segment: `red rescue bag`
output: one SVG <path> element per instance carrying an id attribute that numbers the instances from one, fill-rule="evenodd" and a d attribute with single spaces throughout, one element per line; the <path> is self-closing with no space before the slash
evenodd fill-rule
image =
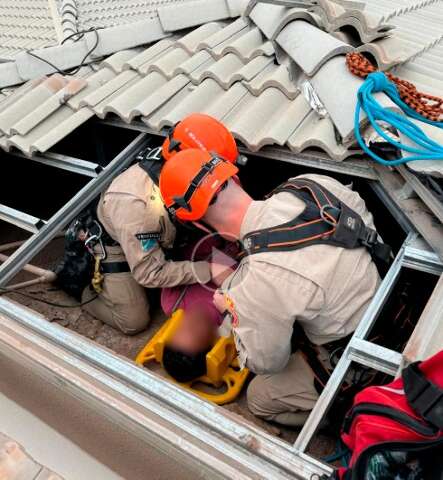
<path id="1" fill-rule="evenodd" d="M 443 351 L 425 361 L 414 363 L 403 370 L 402 377 L 385 386 L 374 386 L 366 388 L 356 395 L 352 407 L 345 417 L 341 436 L 342 440 L 352 453 L 349 468 L 342 468 L 335 472 L 335 478 L 341 480 L 439 480 L 443 478 Z"/>

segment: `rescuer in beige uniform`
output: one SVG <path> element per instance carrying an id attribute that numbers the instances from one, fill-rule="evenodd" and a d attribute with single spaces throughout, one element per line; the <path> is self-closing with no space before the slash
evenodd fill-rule
<path id="1" fill-rule="evenodd" d="M 139 165 L 134 165 L 117 177 L 101 197 L 97 211 L 98 219 L 107 232 L 119 245 L 106 247 L 107 257 L 103 262 L 128 262 L 131 272 L 106 274 L 102 286 L 103 290 L 97 299 L 84 306 L 87 311 L 104 322 L 128 334 L 134 334 L 146 328 L 150 320 L 149 305 L 145 287 L 156 288 L 201 282 L 206 284 L 211 278 L 210 264 L 206 262 L 192 262 L 188 261 L 172 262 L 165 259 L 164 249 L 172 249 L 176 231 L 161 200 L 157 188 L 147 174 Z M 88 301 L 95 293 L 87 288 L 84 293 L 82 301 Z"/>
<path id="2" fill-rule="evenodd" d="M 299 322 L 310 341 L 317 347 L 345 337 L 355 330 L 379 284 L 379 274 L 367 250 L 364 246 L 349 249 L 331 245 L 317 244 L 291 251 L 270 251 L 246 256 L 213 298 L 220 311 L 230 313 L 231 325 L 241 362 L 257 374 L 248 389 L 248 406 L 255 415 L 284 424 L 301 425 L 319 397 L 314 385 L 314 375 L 299 352 L 291 353 L 291 338 L 295 321 Z M 206 223 L 225 236 L 243 241 L 250 232 L 280 225 L 298 217 L 306 207 L 304 201 L 290 193 L 278 193 L 263 201 L 254 201 L 232 178 L 236 173 L 222 170 L 228 168 L 195 152 L 195 162 L 189 151 L 163 169 L 160 180 L 160 188 L 165 205 L 175 209 L 177 217 Z M 323 186 L 360 216 L 366 226 L 374 228 L 372 217 L 360 195 L 329 177 L 318 175 L 307 175 L 302 177 Z M 175 200 L 179 196 L 187 197 L 189 211 L 183 209 Z M 196 174 L 200 181 L 198 188 L 189 195 L 189 189 L 194 190 Z M 326 361 L 327 352 L 320 347 L 322 361 Z M 205 178 L 201 179 L 201 171 L 209 171 Z M 212 161 L 212 169 L 206 167 Z"/>
<path id="3" fill-rule="evenodd" d="M 198 283 L 204 284 L 211 281 L 218 285 L 227 277 L 226 267 L 217 263 L 181 261 L 181 262 L 166 261 L 164 251 L 173 247 L 176 231 L 160 197 L 158 188 L 151 179 L 149 169 L 143 167 L 143 161 L 119 175 L 101 197 L 97 210 L 97 218 L 116 245 L 106 246 L 107 258 L 102 262 L 109 265 L 128 262 L 130 271 L 105 274 L 101 292 L 96 300 L 86 304 L 84 308 L 95 317 L 127 334 L 134 334 L 146 328 L 150 320 L 148 299 L 144 288 L 157 288 Z M 217 152 L 234 164 L 240 156 L 234 139 L 226 127 L 217 120 L 206 115 L 195 113 L 185 118 L 174 127 L 162 147 L 162 161 L 169 161 L 177 152 L 189 148 L 196 148 Z M 96 294 L 88 288 L 84 291 L 82 301 L 87 302 Z"/>
<path id="4" fill-rule="evenodd" d="M 302 424 L 318 398 L 312 371 L 299 351 L 291 355 L 290 341 L 295 320 L 301 325 L 309 340 L 315 345 L 320 346 L 346 337 L 355 330 L 379 284 L 379 275 L 369 253 L 364 247 L 348 250 L 328 245 L 315 245 L 290 252 L 265 252 L 246 257 L 232 276 L 225 281 L 221 289 L 232 306 L 233 328 L 241 364 L 247 366 L 258 375 L 250 384 L 248 390 L 248 406 L 253 413 L 262 418 L 284 424 L 295 425 Z M 284 223 L 301 214 L 305 206 L 303 202 L 289 193 L 280 193 L 265 201 L 252 202 L 246 212 L 241 225 L 240 240 L 250 232 Z M 366 225 L 374 228 L 373 219 L 362 198 L 355 192 L 329 177 L 314 174 L 303 176 L 325 187 L 362 217 Z M 321 359 L 327 362 L 328 352 L 320 348 Z"/>

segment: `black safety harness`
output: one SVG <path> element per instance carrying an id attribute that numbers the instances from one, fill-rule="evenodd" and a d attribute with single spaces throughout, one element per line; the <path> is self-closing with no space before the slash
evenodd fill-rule
<path id="1" fill-rule="evenodd" d="M 157 187 L 159 184 L 160 173 L 163 165 L 162 151 L 161 147 L 154 148 L 148 147 L 139 153 L 136 158 L 139 166 L 143 169 Z"/>
<path id="2" fill-rule="evenodd" d="M 242 249 L 239 256 L 240 260 L 247 256 L 265 252 L 293 251 L 310 246 L 321 244 L 330 245 L 347 249 L 366 247 L 380 271 L 389 264 L 392 248 L 378 240 L 376 231 L 366 226 L 360 215 L 353 210 L 340 200 L 328 190 L 314 181 L 306 178 L 299 178 L 289 180 L 278 187 L 266 197 L 285 192 L 290 193 L 303 201 L 306 205 L 302 213 L 290 221 L 280 225 L 254 231 L 246 235 L 242 241 Z M 292 352 L 299 351 L 302 355 L 314 374 L 316 389 L 320 394 L 329 379 L 331 372 L 320 359 L 318 348 L 310 342 L 300 325 L 295 323 L 291 342 Z M 343 352 L 349 337 L 322 346 L 329 352 Z M 347 390 L 352 386 L 343 384 L 343 391 Z"/>
<path id="3" fill-rule="evenodd" d="M 159 184 L 160 173 L 163 163 L 161 152 L 161 147 L 151 148 L 153 147 L 147 147 L 138 154 L 136 158 L 140 167 L 150 178 L 157 187 Z M 128 262 L 122 261 L 124 262 L 100 262 L 100 272 L 104 274 L 126 273 L 131 271 Z M 102 230 L 101 238 L 104 245 L 112 247 L 120 245 L 106 232 L 104 227 L 100 223 Z M 99 222 L 96 213 L 95 215 L 94 221 Z"/>
<path id="4" fill-rule="evenodd" d="M 366 226 L 362 220 L 361 216 L 336 197 L 329 191 L 314 181 L 304 178 L 290 180 L 277 187 L 267 198 L 276 194 L 284 192 L 290 193 L 303 201 L 306 206 L 302 213 L 295 218 L 286 223 L 276 226 L 251 232 L 243 239 L 242 244 L 243 248 L 239 258 L 263 252 L 292 251 L 314 245 L 322 244 L 351 249 L 366 247 L 376 263 L 383 262 L 388 264 L 391 256 L 391 247 L 379 241 L 376 231 Z"/>

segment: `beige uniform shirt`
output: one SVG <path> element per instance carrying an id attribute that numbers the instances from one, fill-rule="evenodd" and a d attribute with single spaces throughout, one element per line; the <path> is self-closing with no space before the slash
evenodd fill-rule
<path id="1" fill-rule="evenodd" d="M 117 177 L 101 197 L 98 208 L 98 218 L 112 238 L 120 244 L 135 280 L 143 286 L 152 288 L 163 287 L 171 287 L 182 284 L 205 283 L 210 280 L 210 271 L 208 262 L 192 262 L 186 261 L 176 262 L 166 261 L 163 249 L 172 248 L 175 237 L 176 231 L 164 207 L 157 187 L 139 165 L 134 165 Z"/>
<path id="2" fill-rule="evenodd" d="M 265 252 L 249 256 L 242 260 L 235 273 L 226 280 L 222 288 L 232 303 L 232 326 L 241 362 L 257 374 L 280 372 L 287 365 L 291 348 L 290 341 L 295 319 L 301 324 L 310 340 L 315 344 L 319 345 L 342 338 L 354 331 L 379 283 L 379 275 L 370 255 L 364 247 L 350 250 L 327 245 L 314 245 L 290 252 Z M 302 212 L 305 206 L 304 202 L 291 194 L 284 192 L 273 196 L 265 201 L 256 201 L 251 204 L 244 219 L 241 230 L 241 239 L 251 231 L 278 225 L 293 219 Z M 323 185 L 351 208 L 361 215 L 366 224 L 374 229 L 373 219 L 360 196 L 334 179 L 324 176 L 312 174 L 303 176 Z"/>

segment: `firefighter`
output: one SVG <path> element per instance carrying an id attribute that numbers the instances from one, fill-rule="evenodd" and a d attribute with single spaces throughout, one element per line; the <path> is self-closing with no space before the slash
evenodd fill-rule
<path id="1" fill-rule="evenodd" d="M 163 200 L 170 213 L 182 221 L 195 222 L 231 239 L 237 238 L 243 246 L 239 265 L 213 297 L 220 312 L 228 313 L 236 343 L 241 365 L 246 366 L 257 375 L 250 385 L 247 394 L 249 408 L 256 416 L 288 425 L 301 425 L 318 398 L 318 376 L 297 343 L 305 336 L 316 353 L 316 360 L 324 370 L 328 369 L 328 356 L 335 344 L 346 338 L 355 330 L 379 284 L 380 278 L 373 258 L 389 256 L 389 248 L 380 242 L 374 228 L 373 219 L 363 200 L 357 193 L 330 177 L 312 174 L 290 179 L 264 201 L 254 201 L 235 180 L 237 167 L 215 155 L 194 148 L 179 153 L 164 166 L 160 178 L 160 189 Z"/>
<path id="2" fill-rule="evenodd" d="M 84 288 L 81 300 L 85 310 L 105 323 L 129 335 L 135 334 L 145 329 L 150 321 L 149 304 L 145 289 L 200 283 L 205 284 L 211 280 L 216 283 L 222 280 L 225 267 L 216 263 L 183 261 L 167 261 L 164 251 L 172 248 L 176 234 L 176 228 L 164 206 L 157 187 L 159 170 L 164 160 L 169 161 L 176 153 L 191 147 L 218 151 L 234 164 L 239 156 L 235 142 L 229 131 L 215 119 L 202 114 L 192 114 L 175 126 L 162 148 L 163 158 L 145 158 L 119 175 L 101 196 L 98 205 L 91 215 L 82 215 L 88 218 L 86 228 L 82 224 L 76 229 L 82 232 L 83 240 L 96 258 L 92 286 Z M 90 275 L 82 275 L 87 279 L 83 286 L 90 282 Z M 61 270 L 59 277 L 61 283 L 65 272 Z"/>

